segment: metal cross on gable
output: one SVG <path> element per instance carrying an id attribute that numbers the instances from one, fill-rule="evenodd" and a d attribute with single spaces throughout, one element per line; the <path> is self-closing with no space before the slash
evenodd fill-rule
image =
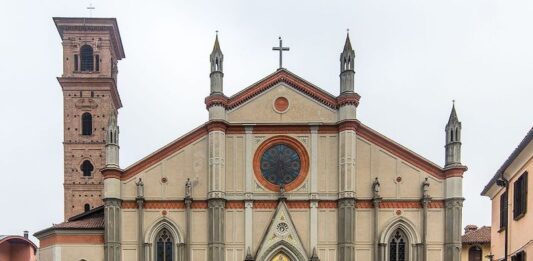
<path id="1" fill-rule="evenodd" d="M 284 51 L 288 51 L 291 49 L 288 47 L 283 47 L 282 43 L 282 39 L 283 38 L 279 37 L 279 47 L 273 47 L 272 50 L 277 51 L 279 51 L 279 69 L 282 69 L 282 52 Z"/>

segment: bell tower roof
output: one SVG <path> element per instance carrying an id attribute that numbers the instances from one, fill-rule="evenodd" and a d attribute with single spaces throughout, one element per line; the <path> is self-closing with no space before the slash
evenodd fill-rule
<path id="1" fill-rule="evenodd" d="M 111 44 L 115 54 L 115 58 L 118 60 L 125 58 L 125 54 L 122 43 L 118 25 L 116 18 L 97 18 L 75 17 L 54 17 L 53 19 L 57 29 L 62 39 L 68 38 L 69 31 L 76 35 L 80 35 L 81 33 L 85 33 L 89 35 L 108 33 L 110 37 Z"/>

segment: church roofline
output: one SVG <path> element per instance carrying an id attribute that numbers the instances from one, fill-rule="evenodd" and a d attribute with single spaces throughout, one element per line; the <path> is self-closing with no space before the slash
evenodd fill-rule
<path id="1" fill-rule="evenodd" d="M 319 124 L 319 132 L 336 133 L 345 129 L 355 130 L 358 136 L 381 147 L 393 155 L 414 166 L 441 180 L 450 177 L 460 175 L 467 169 L 463 166 L 458 167 L 461 173 L 457 174 L 455 168 L 449 170 L 441 167 L 429 160 L 394 141 L 358 121 L 344 121 L 333 124 Z M 223 125 L 227 133 L 244 133 L 244 127 L 250 125 L 241 123 L 237 124 L 231 124 L 227 122 L 214 121 L 210 121 L 201 125 L 195 129 L 185 134 L 133 164 L 123 170 L 121 179 L 126 180 L 147 169 L 166 157 L 167 157 L 193 143 L 208 134 L 208 130 L 214 126 Z M 280 134 L 296 132 L 310 132 L 311 124 L 266 124 L 258 123 L 253 125 L 254 130 L 258 130 L 262 133 L 275 133 Z"/>
<path id="2" fill-rule="evenodd" d="M 337 97 L 322 89 L 284 68 L 281 68 L 233 95 L 229 97 L 217 95 L 209 96 L 206 99 L 206 105 L 210 107 L 213 100 L 224 105 L 225 108 L 229 110 L 233 109 L 264 92 L 279 83 L 283 82 L 330 108 L 335 109 L 340 105 Z M 357 104 L 360 97 L 357 95 Z M 224 99 L 221 102 L 220 98 Z"/>

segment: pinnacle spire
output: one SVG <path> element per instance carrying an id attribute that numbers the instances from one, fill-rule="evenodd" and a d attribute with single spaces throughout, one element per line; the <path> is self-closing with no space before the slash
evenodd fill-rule
<path id="1" fill-rule="evenodd" d="M 214 45 L 212 53 L 216 53 L 217 52 L 222 53 L 219 42 L 218 37 L 218 29 L 216 32 L 216 36 Z"/>
<path id="2" fill-rule="evenodd" d="M 455 101 L 454 99 L 451 112 L 449 118 L 448 124 L 450 124 L 455 122 L 459 122 L 455 107 Z"/>
<path id="3" fill-rule="evenodd" d="M 349 30 L 348 28 L 347 33 L 345 44 L 343 50 L 344 51 L 350 51 L 354 50 L 352 48 L 350 39 L 349 34 Z"/>

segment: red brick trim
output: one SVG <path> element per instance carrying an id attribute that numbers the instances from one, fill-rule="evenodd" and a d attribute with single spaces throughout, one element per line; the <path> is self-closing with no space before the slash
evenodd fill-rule
<path id="1" fill-rule="evenodd" d="M 359 101 L 361 97 L 359 94 L 355 93 L 344 93 L 346 94 L 342 94 L 337 97 L 337 106 L 340 107 L 347 105 L 353 105 L 357 107 L 359 105 Z"/>
<path id="2" fill-rule="evenodd" d="M 208 109 L 213 106 L 221 106 L 225 108 L 226 108 L 228 103 L 228 99 L 226 96 L 218 94 L 214 94 L 216 95 L 211 95 L 206 97 L 205 100 L 206 108 Z"/>
<path id="3" fill-rule="evenodd" d="M 65 235 L 53 234 L 40 240 L 40 249 L 45 248 L 49 246 L 61 244 L 84 244 L 91 245 L 100 244 L 104 244 L 104 235 Z"/>
<path id="4" fill-rule="evenodd" d="M 285 136 L 275 136 L 266 140 L 260 144 L 255 153 L 253 159 L 253 164 L 254 174 L 257 180 L 266 188 L 272 191 L 279 191 L 279 186 L 271 183 L 264 178 L 261 172 L 260 163 L 261 157 L 265 151 L 274 145 L 279 144 L 284 144 L 289 146 L 297 152 L 300 158 L 301 164 L 300 172 L 298 176 L 295 180 L 290 183 L 285 185 L 286 191 L 290 191 L 296 188 L 302 184 L 305 180 L 308 174 L 309 166 L 309 157 L 305 147 L 301 143 L 295 139 L 291 137 Z"/>
<path id="5" fill-rule="evenodd" d="M 227 201 L 226 204 L 226 208 L 229 209 L 243 209 L 245 208 L 245 204 L 244 201 Z"/>
<path id="6" fill-rule="evenodd" d="M 306 125 L 265 125 L 261 126 L 256 126 L 254 127 L 252 132 L 255 134 L 310 134 L 310 126 Z"/>
<path id="7" fill-rule="evenodd" d="M 318 208 L 325 209 L 334 209 L 338 208 L 338 206 L 337 201 L 318 201 Z"/>
<path id="8" fill-rule="evenodd" d="M 340 123 L 338 128 L 339 132 L 345 131 L 348 130 L 357 131 L 360 125 L 358 121 L 344 121 Z"/>
<path id="9" fill-rule="evenodd" d="M 224 122 L 217 121 L 214 121 L 210 122 L 206 125 L 208 133 L 209 132 L 216 131 L 220 131 L 225 132 L 227 128 L 227 124 Z"/>
<path id="10" fill-rule="evenodd" d="M 101 172 L 103 176 L 104 180 L 107 179 L 112 178 L 117 179 L 121 179 L 122 174 L 122 170 L 113 168 L 105 168 L 101 170 Z"/>
<path id="11" fill-rule="evenodd" d="M 390 201 L 386 200 L 388 201 L 382 201 L 379 206 L 380 208 L 391 209 L 397 209 L 414 208 L 419 209 L 417 208 L 422 208 L 422 205 L 420 201 Z M 361 208 L 365 209 L 372 208 L 374 207 L 372 201 L 370 200 L 358 200 L 356 204 L 357 208 Z M 434 200 L 436 201 L 432 201 L 428 204 L 428 208 L 443 208 L 445 207 L 444 202 L 443 200 Z"/>
<path id="12" fill-rule="evenodd" d="M 185 204 L 183 200 L 172 200 L 166 201 L 158 200 L 156 201 L 145 201 L 144 206 L 145 209 L 185 209 Z M 380 203 L 380 208 L 393 209 L 418 208 L 422 208 L 421 201 L 391 201 L 387 200 Z M 260 209 L 275 209 L 278 204 L 278 200 L 255 200 L 253 203 L 253 208 Z M 287 207 L 291 209 L 306 209 L 310 208 L 311 200 L 293 200 L 291 201 L 286 201 Z M 338 208 L 338 203 L 334 200 L 323 200 L 318 202 L 318 209 L 334 209 Z M 240 200 L 231 200 L 226 202 L 225 209 L 245 209 L 245 202 Z M 208 204 L 207 200 L 198 200 L 193 202 L 191 208 L 194 209 L 208 209 Z M 372 200 L 357 200 L 356 207 L 359 208 L 366 209 L 373 208 Z M 428 203 L 428 208 L 436 209 L 437 208 L 445 208 L 444 200 L 435 200 Z M 134 201 L 122 201 L 122 209 L 136 209 L 138 204 Z"/>
<path id="13" fill-rule="evenodd" d="M 464 173 L 467 169 L 467 167 L 465 166 L 458 166 L 456 167 L 448 168 L 444 170 L 444 174 L 446 178 L 456 177 L 460 177 L 462 178 Z"/>

